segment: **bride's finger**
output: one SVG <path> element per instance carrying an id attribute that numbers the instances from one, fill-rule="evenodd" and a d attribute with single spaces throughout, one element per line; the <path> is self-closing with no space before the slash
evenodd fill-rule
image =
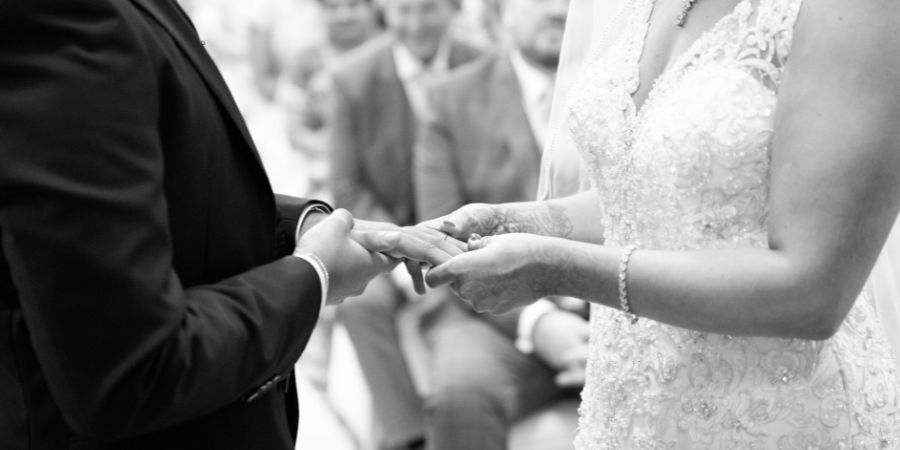
<path id="1" fill-rule="evenodd" d="M 382 252 L 396 258 L 405 258 L 426 263 L 433 266 L 439 265 L 451 258 L 456 252 L 451 253 L 437 245 L 431 242 L 422 239 L 415 233 L 408 232 L 407 228 L 395 231 L 362 231 L 354 230 L 350 235 L 358 242 L 371 251 Z"/>
<path id="2" fill-rule="evenodd" d="M 478 250 L 483 248 L 487 245 L 488 237 L 483 237 L 474 233 L 469 236 L 467 243 L 467 250 L 470 251 Z"/>

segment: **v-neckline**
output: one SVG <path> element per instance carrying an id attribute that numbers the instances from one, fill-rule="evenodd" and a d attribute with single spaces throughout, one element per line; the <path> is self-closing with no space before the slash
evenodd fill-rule
<path id="1" fill-rule="evenodd" d="M 679 72 L 697 52 L 699 46 L 707 41 L 720 32 L 723 27 L 738 14 L 745 4 L 750 4 L 752 0 L 740 0 L 731 11 L 721 17 L 708 29 L 702 32 L 699 37 L 692 42 L 686 50 L 675 56 L 671 61 L 654 79 L 650 80 L 651 86 L 644 97 L 640 104 L 635 99 L 635 95 L 646 81 L 641 79 L 640 75 L 641 69 L 641 63 L 646 46 L 647 37 L 650 28 L 652 15 L 656 0 L 645 0 L 650 3 L 642 24 L 640 35 L 640 43 L 636 48 L 637 53 L 631 62 L 634 66 L 629 69 L 637 81 L 633 89 L 627 92 L 627 97 L 633 112 L 632 123 L 635 127 L 641 122 L 648 105 L 652 106 L 653 99 L 660 96 L 661 88 L 664 84 L 675 72 Z"/>

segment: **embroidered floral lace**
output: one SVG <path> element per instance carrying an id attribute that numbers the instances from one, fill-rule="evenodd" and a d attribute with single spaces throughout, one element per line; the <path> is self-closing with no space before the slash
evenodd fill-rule
<path id="1" fill-rule="evenodd" d="M 575 98 L 568 113 L 569 128 L 603 200 L 604 227 L 609 245 L 639 244 L 641 248 L 680 250 L 742 246 L 766 246 L 768 177 L 774 108 L 782 71 L 787 59 L 801 0 L 743 0 L 658 78 L 639 112 L 632 98 L 639 85 L 638 65 L 654 0 L 635 0 L 627 31 L 605 55 L 587 66 L 571 95 Z M 691 331 L 644 319 L 633 325 L 621 311 L 595 306 L 593 310 L 587 385 L 584 391 L 577 445 L 580 449 L 858 449 L 895 448 L 900 430 L 897 383 L 887 344 L 869 301 L 858 300 L 837 334 L 827 341 L 734 337 Z"/>

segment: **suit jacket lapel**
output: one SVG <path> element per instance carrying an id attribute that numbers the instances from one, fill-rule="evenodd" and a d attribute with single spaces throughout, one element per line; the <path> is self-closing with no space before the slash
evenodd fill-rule
<path id="1" fill-rule="evenodd" d="M 173 0 L 132 0 L 152 17 L 169 33 L 203 78 L 207 86 L 230 117 L 246 141 L 261 168 L 262 163 L 246 125 L 225 82 L 213 61 L 203 46 L 189 18 Z"/>

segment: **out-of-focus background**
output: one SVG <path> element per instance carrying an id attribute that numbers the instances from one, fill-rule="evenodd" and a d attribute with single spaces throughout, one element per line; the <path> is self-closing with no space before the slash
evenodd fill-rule
<path id="1" fill-rule="evenodd" d="M 425 82 L 484 57 L 481 67 L 467 76 L 459 97 L 488 86 L 489 95 L 514 106 L 487 103 L 476 95 L 464 115 L 485 114 L 467 118 L 484 129 L 471 146 L 485 146 L 487 163 L 518 168 L 505 177 L 482 171 L 475 190 L 489 196 L 455 199 L 461 201 L 513 201 L 530 199 L 537 175 L 541 135 L 547 113 L 567 0 L 178 0 L 194 23 L 200 37 L 227 82 L 251 132 L 275 192 L 328 201 L 365 218 L 407 224 L 424 218 L 412 201 L 413 192 L 397 188 L 412 184 L 410 159 L 421 116 Z M 556 391 L 550 361 L 516 349 L 514 336 L 504 335 L 487 324 L 470 323 L 466 312 L 412 299 L 407 279 L 397 276 L 374 281 L 364 296 L 324 310 L 318 326 L 297 367 L 300 408 L 299 448 L 307 450 L 482 449 L 488 446 L 464 441 L 464 436 L 486 437 L 490 430 L 502 430 L 496 446 L 517 450 L 571 449 L 577 389 Z M 367 178 L 346 167 L 368 164 L 362 171 L 386 171 L 369 185 L 335 188 L 334 179 Z M 341 177 L 330 176 L 330 152 L 344 152 Z M 434 346 L 448 340 L 452 343 L 436 351 L 441 365 L 435 378 Z M 425 431 L 427 420 L 434 421 L 445 437 Z M 469 174 L 460 173 L 454 183 L 464 192 Z M 449 151 L 443 143 L 427 139 L 424 146 Z M 525 150 L 510 149 L 506 141 L 525 142 Z M 505 1 L 512 12 L 501 18 L 498 5 Z M 468 138 L 470 125 L 465 125 L 453 140 Z M 469 339 L 468 348 L 454 348 L 455 339 Z M 422 330 L 429 327 L 435 330 L 427 343 Z M 485 367 L 477 367 L 477 358 L 487 358 Z M 498 367 L 492 380 L 488 366 Z M 421 325 L 435 315 L 434 325 Z M 384 153 L 368 161 L 366 154 Z M 540 60 L 549 48 L 550 60 Z M 335 87 L 342 76 L 342 93 Z M 393 351 L 403 356 L 391 361 Z M 430 181 L 430 173 L 418 177 Z M 455 208 L 457 204 L 436 202 Z"/>
<path id="2" fill-rule="evenodd" d="M 321 95 L 321 77 L 336 60 L 328 61 L 317 53 L 329 44 L 323 11 L 326 5 L 318 0 L 178 0 L 189 15 L 228 84 L 249 127 L 267 170 L 275 192 L 309 197 L 319 193 L 328 197 L 328 190 L 322 187 L 324 174 L 316 172 L 323 170 L 324 136 L 314 117 L 303 117 L 323 113 L 308 110 L 316 108 L 317 95 Z M 453 34 L 481 48 L 489 48 L 496 44 L 492 36 L 490 20 L 485 10 L 484 0 L 460 0 L 460 8 L 453 21 Z M 378 3 L 384 0 L 373 0 L 375 8 L 374 27 L 369 33 L 367 40 L 385 31 Z M 358 3 L 338 0 L 336 4 Z"/>

